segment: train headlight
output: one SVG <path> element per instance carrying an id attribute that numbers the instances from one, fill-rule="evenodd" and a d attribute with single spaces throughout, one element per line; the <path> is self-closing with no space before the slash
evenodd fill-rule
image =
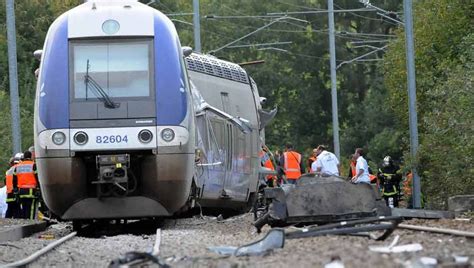
<path id="1" fill-rule="evenodd" d="M 88 136 L 85 132 L 79 131 L 81 132 L 77 132 L 74 136 L 74 142 L 79 145 L 83 145 L 87 143 L 88 141 Z"/>
<path id="2" fill-rule="evenodd" d="M 170 142 L 174 139 L 175 135 L 174 131 L 173 130 L 169 128 L 164 128 L 166 129 L 163 129 L 161 133 L 161 137 L 164 141 L 169 142 Z"/>
<path id="3" fill-rule="evenodd" d="M 151 131 L 146 129 L 142 130 L 141 130 L 138 135 L 138 139 L 143 143 L 148 143 L 152 141 L 153 137 L 153 135 Z"/>
<path id="4" fill-rule="evenodd" d="M 118 32 L 120 28 L 120 24 L 115 20 L 107 20 L 102 24 L 102 28 L 103 32 L 109 35 L 110 35 L 114 34 Z"/>
<path id="5" fill-rule="evenodd" d="M 59 132 L 55 132 L 52 136 L 52 140 L 54 144 L 59 145 L 63 144 L 65 142 L 66 138 L 65 134 L 63 132 L 57 131 Z"/>

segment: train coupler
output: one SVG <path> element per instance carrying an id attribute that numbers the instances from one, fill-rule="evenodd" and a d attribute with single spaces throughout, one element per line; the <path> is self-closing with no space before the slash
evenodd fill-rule
<path id="1" fill-rule="evenodd" d="M 98 189 L 98 197 L 107 196 L 112 194 L 117 195 L 126 195 L 129 191 L 129 178 L 130 158 L 130 154 L 122 154 L 118 155 L 96 155 L 97 180 L 92 182 L 92 184 L 97 184 Z"/>

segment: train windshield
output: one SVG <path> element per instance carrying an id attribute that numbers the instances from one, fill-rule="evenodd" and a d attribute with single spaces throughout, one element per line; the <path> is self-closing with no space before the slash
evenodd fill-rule
<path id="1" fill-rule="evenodd" d="M 152 63 L 151 51 L 152 42 L 143 40 L 139 41 L 123 40 L 119 41 L 83 41 L 71 43 L 73 66 L 72 64 L 73 90 L 73 98 L 77 100 L 92 100 L 99 99 L 110 106 L 114 104 L 109 99 L 116 98 L 145 98 L 151 96 L 151 70 Z"/>

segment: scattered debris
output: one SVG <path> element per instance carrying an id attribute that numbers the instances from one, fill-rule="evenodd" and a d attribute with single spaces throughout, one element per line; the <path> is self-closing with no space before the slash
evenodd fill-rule
<path id="1" fill-rule="evenodd" d="M 413 252 L 422 250 L 424 248 L 418 243 L 408 244 L 406 245 L 396 246 L 399 240 L 399 235 L 397 235 L 389 246 L 369 246 L 369 250 L 376 252 L 385 253 L 394 253 L 409 252 Z"/>
<path id="2" fill-rule="evenodd" d="M 378 217 L 374 217 L 358 220 L 348 221 L 338 222 L 340 223 L 329 224 L 313 227 L 304 228 L 300 230 L 286 233 L 286 238 L 289 239 L 309 237 L 333 234 L 339 235 L 344 234 L 346 235 L 351 234 L 364 233 L 364 232 L 385 230 L 385 233 L 378 237 L 373 238 L 376 240 L 384 240 L 392 233 L 402 220 L 402 218 L 398 217 L 390 216 L 388 217 L 382 216 Z M 379 222 L 389 222 L 387 223 L 383 223 L 373 224 Z"/>
<path id="3" fill-rule="evenodd" d="M 238 247 L 226 246 L 207 247 L 208 249 L 214 252 L 222 255 L 231 256 L 231 255 L 238 256 L 261 255 L 275 249 L 284 247 L 285 233 L 283 229 L 275 228 L 269 231 L 262 239 L 252 243 Z"/>
<path id="4" fill-rule="evenodd" d="M 169 266 L 156 256 L 153 255 L 149 253 L 143 252 L 139 252 L 131 251 L 133 252 L 128 252 L 122 257 L 112 260 L 110 264 L 109 263 L 109 268 L 116 268 L 121 267 L 125 265 L 131 266 L 134 265 L 142 264 L 150 261 L 158 265 L 159 267 L 168 268 Z"/>
<path id="5" fill-rule="evenodd" d="M 161 237 L 161 230 L 159 227 L 156 231 L 156 236 L 154 245 L 151 253 L 145 252 L 141 252 L 133 251 L 125 253 L 125 255 L 119 258 L 112 260 L 109 265 L 109 268 L 113 268 L 126 266 L 130 266 L 147 263 L 151 262 L 156 264 L 160 267 L 164 267 L 165 268 L 169 267 L 159 256 L 160 251 Z"/>
<path id="6" fill-rule="evenodd" d="M 457 218 L 459 217 L 455 218 L 454 220 L 458 221 L 471 222 L 471 218 Z"/>
<path id="7" fill-rule="evenodd" d="M 392 208 L 391 211 L 391 215 L 396 216 L 404 217 L 405 218 L 412 218 L 433 219 L 453 219 L 454 217 L 454 213 L 450 211 L 429 210 L 419 209 L 414 209 L 396 208 Z"/>
<path id="8" fill-rule="evenodd" d="M 453 256 L 455 263 L 460 264 L 467 264 L 469 260 L 469 257 L 465 256 L 463 256 L 453 255 Z"/>
<path id="9" fill-rule="evenodd" d="M 345 267 L 342 261 L 339 256 L 336 256 L 331 258 L 331 262 L 325 264 L 324 268 L 343 268 Z"/>
<path id="10" fill-rule="evenodd" d="M 50 240 L 54 239 L 56 237 L 52 234 L 42 234 L 38 236 L 39 239 Z"/>
<path id="11" fill-rule="evenodd" d="M 324 177 L 313 174 L 305 174 L 298 179 L 296 185 L 289 185 L 285 184 L 280 187 L 270 188 L 264 188 L 257 201 L 255 210 L 256 212 L 254 225 L 259 231 L 264 225 L 268 224 L 273 227 L 290 225 L 296 223 L 317 223 L 321 224 L 341 221 L 342 220 L 354 220 L 368 217 L 383 216 L 389 216 L 391 211 L 385 204 L 370 185 L 355 185 L 335 176 Z M 333 198 L 344 192 L 344 198 Z"/>
<path id="12" fill-rule="evenodd" d="M 154 246 L 152 251 L 152 255 L 158 256 L 160 252 L 161 236 L 161 230 L 159 227 L 156 231 L 156 237 Z"/>
<path id="13" fill-rule="evenodd" d="M 422 257 L 419 259 L 422 264 L 426 267 L 435 267 L 438 263 L 437 259 L 430 257 Z"/>

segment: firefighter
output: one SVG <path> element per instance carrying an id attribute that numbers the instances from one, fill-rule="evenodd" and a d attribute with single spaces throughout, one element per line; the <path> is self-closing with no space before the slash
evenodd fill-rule
<path id="1" fill-rule="evenodd" d="M 293 146 L 290 144 L 286 144 L 285 148 L 285 152 L 283 154 L 280 158 L 280 167 L 279 171 L 280 175 L 285 175 L 286 181 L 290 184 L 296 184 L 296 182 L 304 172 L 304 165 L 302 159 L 302 155 L 297 152 L 293 150 Z"/>
<path id="2" fill-rule="evenodd" d="M 273 155 L 272 157 L 271 152 L 266 145 L 262 145 L 262 149 L 259 154 L 260 159 L 261 163 L 261 166 L 266 168 L 272 171 L 275 171 L 275 166 L 273 162 Z M 275 175 L 267 175 L 265 176 L 267 185 L 271 187 L 274 187 L 278 185 L 277 179 Z"/>
<path id="3" fill-rule="evenodd" d="M 36 215 L 37 206 L 37 202 L 39 195 L 39 186 L 36 168 L 36 165 L 32 159 L 32 153 L 29 151 L 25 151 L 23 155 L 23 160 L 19 164 L 15 166 L 13 173 L 13 183 L 15 188 L 15 183 L 17 184 L 19 201 L 20 201 L 21 211 L 21 218 L 30 219 L 35 219 Z"/>
<path id="4" fill-rule="evenodd" d="M 13 173 L 15 168 L 20 162 L 23 155 L 19 153 L 12 158 L 11 158 L 9 163 L 10 167 L 6 172 L 5 176 L 7 191 L 7 197 L 6 201 L 7 205 L 7 210 L 4 218 L 21 218 L 21 212 L 20 201 L 18 195 L 18 188 L 17 181 L 14 182 L 13 177 Z"/>
<path id="5" fill-rule="evenodd" d="M 386 202 L 387 206 L 392 207 L 398 207 L 400 188 L 401 174 L 398 166 L 394 164 L 392 159 L 390 156 L 386 156 L 383 161 L 382 166 L 379 170 L 377 176 L 380 182 L 381 187 L 382 191 L 382 195 Z"/>

